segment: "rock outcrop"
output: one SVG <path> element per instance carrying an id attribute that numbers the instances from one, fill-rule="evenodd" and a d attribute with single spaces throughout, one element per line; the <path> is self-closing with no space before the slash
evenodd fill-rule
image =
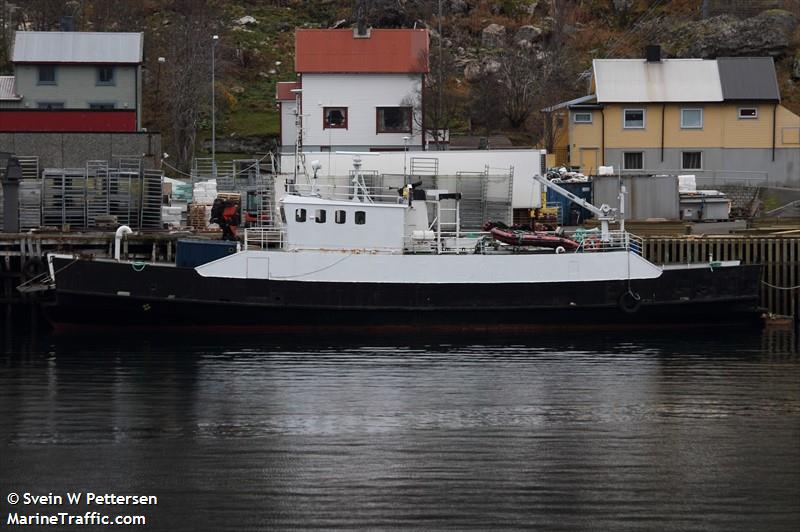
<path id="1" fill-rule="evenodd" d="M 539 41 L 542 37 L 544 32 L 541 28 L 531 25 L 522 25 L 517 31 L 514 38 L 515 42 L 527 41 L 529 43 L 533 43 Z"/>
<path id="2" fill-rule="evenodd" d="M 482 30 L 481 41 L 483 47 L 490 48 L 498 48 L 503 46 L 505 42 L 506 32 L 505 26 L 493 23 L 489 25 Z"/>
<path id="3" fill-rule="evenodd" d="M 675 25 L 669 33 L 661 33 L 662 45 L 668 55 L 674 57 L 693 57 L 712 58 L 724 56 L 781 56 L 790 48 L 793 33 L 798 25 L 798 20 L 792 13 L 782 10 L 769 10 L 751 18 L 741 20 L 729 15 L 723 15 L 695 22 Z"/>

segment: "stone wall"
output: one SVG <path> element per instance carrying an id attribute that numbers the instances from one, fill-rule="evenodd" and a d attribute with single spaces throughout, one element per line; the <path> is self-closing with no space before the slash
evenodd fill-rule
<path id="1" fill-rule="evenodd" d="M 39 156 L 39 168 L 55 168 L 84 167 L 88 160 L 112 160 L 118 157 L 136 157 L 143 156 L 146 168 L 160 168 L 161 138 L 159 133 L 138 132 L 126 133 L 59 133 L 0 133 L 0 152 L 8 152 L 21 156 Z"/>

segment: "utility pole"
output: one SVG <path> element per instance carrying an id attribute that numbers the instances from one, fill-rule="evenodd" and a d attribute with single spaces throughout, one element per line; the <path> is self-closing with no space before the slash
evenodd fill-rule
<path id="1" fill-rule="evenodd" d="M 212 143 L 211 141 L 212 149 L 212 175 L 216 178 L 216 158 L 215 141 L 216 137 L 215 130 L 215 62 L 216 48 L 219 37 L 218 35 L 213 35 L 212 40 L 211 75 L 212 73 L 211 92 L 211 99 L 212 129 Z"/>

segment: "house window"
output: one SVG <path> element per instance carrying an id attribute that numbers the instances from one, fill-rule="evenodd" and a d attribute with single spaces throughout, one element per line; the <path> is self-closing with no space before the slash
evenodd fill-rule
<path id="1" fill-rule="evenodd" d="M 65 105 L 64 102 L 37 102 L 37 108 L 40 109 L 52 110 L 59 109 L 64 109 Z"/>
<path id="2" fill-rule="evenodd" d="M 645 109 L 624 109 L 624 128 L 645 128 Z"/>
<path id="3" fill-rule="evenodd" d="M 411 121 L 412 107 L 379 107 L 377 110 L 377 133 L 411 133 Z"/>
<path id="4" fill-rule="evenodd" d="M 115 85 L 114 73 L 114 67 L 110 66 L 100 66 L 97 70 L 97 85 Z"/>
<path id="5" fill-rule="evenodd" d="M 575 112 L 573 116 L 573 123 L 592 123 L 592 112 Z"/>
<path id="6" fill-rule="evenodd" d="M 297 222 L 305 222 L 306 220 L 306 210 L 304 209 L 296 209 L 295 216 L 296 223 Z"/>
<path id="7" fill-rule="evenodd" d="M 318 209 L 315 213 L 315 222 L 318 223 L 325 223 L 326 221 L 326 210 L 322 209 Z"/>
<path id="8" fill-rule="evenodd" d="M 356 211 L 355 214 L 354 220 L 356 225 L 364 225 L 366 222 L 366 212 L 364 211 Z"/>
<path id="9" fill-rule="evenodd" d="M 738 108 L 738 119 L 757 119 L 758 115 L 758 111 L 757 108 Z"/>
<path id="10" fill-rule="evenodd" d="M 338 224 L 342 224 L 346 223 L 346 211 L 342 210 L 336 210 L 335 213 L 335 223 Z"/>
<path id="11" fill-rule="evenodd" d="M 323 129 L 332 129 L 339 128 L 346 129 L 348 125 L 347 121 L 348 111 L 346 107 L 323 107 Z"/>
<path id="12" fill-rule="evenodd" d="M 698 151 L 684 151 L 681 158 L 682 160 L 682 164 L 681 168 L 684 170 L 702 170 L 702 152 Z"/>
<path id="13" fill-rule="evenodd" d="M 115 103 L 111 102 L 98 102 L 94 103 L 89 103 L 89 109 L 94 110 L 111 110 L 115 109 Z"/>
<path id="14" fill-rule="evenodd" d="M 55 66 L 51 65 L 42 65 L 38 67 L 38 85 L 56 85 L 56 75 Z"/>
<path id="15" fill-rule="evenodd" d="M 681 109 L 681 129 L 702 129 L 703 125 L 703 109 L 692 108 L 694 109 Z"/>
<path id="16" fill-rule="evenodd" d="M 623 169 L 628 170 L 644 170 L 643 157 L 643 152 L 624 152 L 623 157 Z"/>

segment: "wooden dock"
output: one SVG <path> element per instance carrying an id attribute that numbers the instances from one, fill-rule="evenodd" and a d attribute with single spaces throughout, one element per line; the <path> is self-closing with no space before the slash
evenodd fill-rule
<path id="1" fill-rule="evenodd" d="M 748 235 L 669 237 L 652 236 L 643 238 L 643 256 L 658 265 L 731 260 L 739 260 L 746 264 L 761 264 L 764 268 L 761 291 L 761 302 L 772 314 L 797 318 L 800 314 L 798 307 L 800 288 L 800 234 L 792 231 L 783 231 L 776 234 L 752 236 Z"/>

